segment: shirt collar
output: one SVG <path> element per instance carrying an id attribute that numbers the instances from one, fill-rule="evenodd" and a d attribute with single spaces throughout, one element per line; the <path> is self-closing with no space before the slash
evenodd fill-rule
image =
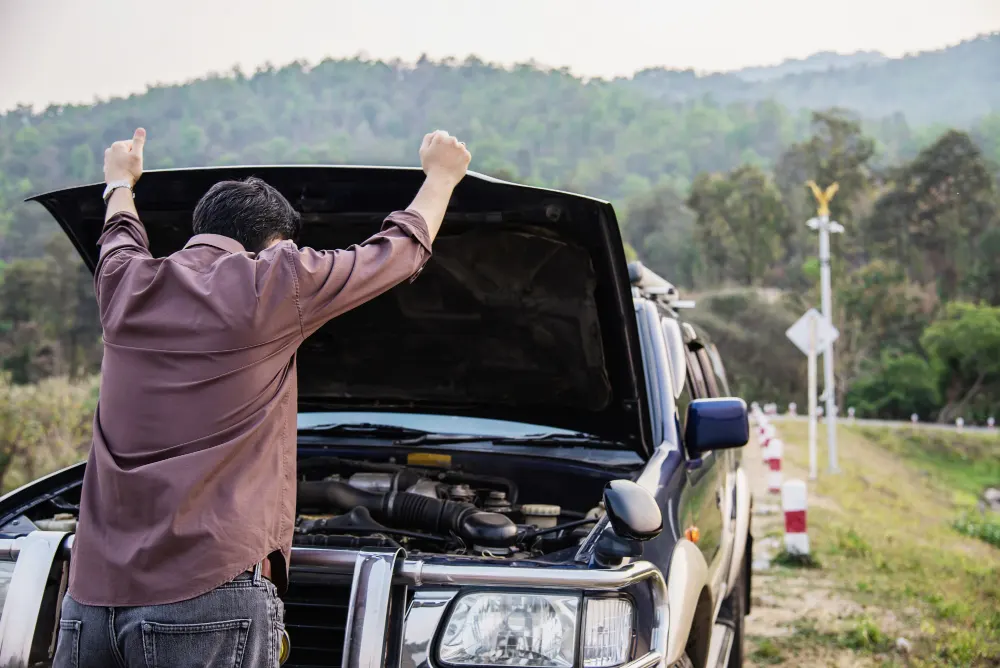
<path id="1" fill-rule="evenodd" d="M 185 244 L 184 248 L 207 245 L 233 254 L 244 253 L 245 249 L 240 242 L 230 237 L 214 234 L 199 234 L 191 237 L 189 241 Z"/>

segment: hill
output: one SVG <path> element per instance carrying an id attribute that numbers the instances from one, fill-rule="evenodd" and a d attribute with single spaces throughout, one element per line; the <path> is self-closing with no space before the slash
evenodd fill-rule
<path id="1" fill-rule="evenodd" d="M 24 107 L 0 115 L 0 259 L 39 255 L 55 229 L 40 209 L 19 204 L 27 194 L 98 179 L 103 148 L 141 124 L 149 130 L 149 168 L 227 164 L 318 163 L 416 164 L 415 144 L 427 130 L 442 126 L 465 139 L 474 153 L 476 170 L 525 182 L 576 190 L 619 201 L 663 184 L 685 193 L 698 173 L 726 171 L 746 162 L 771 167 L 791 144 L 810 133 L 810 118 L 798 109 L 811 101 L 817 106 L 844 102 L 874 116 L 900 108 L 920 119 L 971 119 L 977 114 L 1000 109 L 1000 86 L 983 85 L 1000 67 L 1000 36 L 991 36 L 940 52 L 878 65 L 790 75 L 753 84 L 736 74 L 697 77 L 691 72 L 648 71 L 627 82 L 584 81 L 564 71 L 522 66 L 507 70 L 471 58 L 462 63 L 329 60 L 311 68 L 301 64 L 262 69 L 250 77 L 238 71 L 174 86 L 157 86 L 142 94 L 92 105 L 51 107 L 37 114 Z M 879 159 L 889 164 L 914 155 L 938 130 L 913 127 L 900 115 L 887 119 L 871 118 L 865 126 L 879 142 Z M 991 152 L 1000 157 L 996 115 L 973 125 Z M 893 86 L 916 82 L 935 95 L 892 97 Z M 831 85 L 831 77 L 854 83 L 846 88 Z M 968 93 L 960 104 L 953 99 L 963 90 Z M 907 76 L 896 77 L 892 68 L 903 68 Z"/>
<path id="2" fill-rule="evenodd" d="M 1000 364 L 984 371 L 975 359 L 1000 359 L 988 337 L 972 336 L 957 351 L 944 346 L 953 332 L 983 331 L 982 322 L 995 323 L 1000 342 L 1000 309 L 945 308 L 960 300 L 1000 306 L 1000 226 L 996 163 L 1000 163 L 1000 111 L 975 120 L 968 134 L 932 125 L 911 125 L 903 115 L 865 118 L 845 109 L 811 113 L 765 96 L 788 94 L 787 82 L 823 82 L 827 76 L 870 82 L 872 106 L 888 103 L 881 90 L 893 82 L 871 77 L 887 67 L 915 68 L 946 100 L 954 82 L 991 76 L 1000 61 L 982 61 L 998 44 L 996 35 L 943 51 L 879 64 L 838 64 L 821 53 L 808 67 L 825 63 L 833 69 L 785 74 L 754 83 L 733 74 L 697 77 L 692 73 L 660 73 L 689 82 L 664 97 L 642 87 L 653 75 L 626 81 L 584 81 L 564 71 L 525 66 L 503 69 L 479 61 L 399 63 L 350 59 L 216 76 L 93 105 L 52 107 L 38 113 L 22 108 L 0 115 L 0 360 L 16 382 L 29 383 L 52 375 L 96 373 L 103 348 L 88 276 L 42 207 L 21 203 L 28 194 L 101 179 L 102 150 L 142 125 L 148 130 L 147 169 L 232 164 L 416 164 L 418 140 L 429 130 L 446 127 L 467 142 L 474 155 L 474 169 L 506 179 L 582 192 L 613 200 L 628 244 L 651 267 L 681 286 L 707 293 L 722 288 L 717 298 L 702 301 L 706 326 L 741 365 L 732 372 L 741 392 L 784 403 L 804 400 L 800 358 L 778 359 L 787 348 L 782 328 L 817 301 L 816 237 L 803 223 L 816 209 L 804 185 L 807 179 L 841 185 L 831 213 L 849 232 L 833 240 L 839 326 L 869 335 L 843 337 L 838 345 L 838 384 L 876 412 L 939 414 L 946 420 L 962 410 L 968 422 L 995 413 L 1000 403 Z M 768 305 L 727 289 L 735 286 L 779 288 L 791 299 Z M 986 86 L 952 113 L 991 108 L 1000 87 Z M 732 91 L 765 91 L 728 101 L 697 87 L 727 81 Z M 924 379 L 919 408 L 908 400 L 913 379 Z M 914 105 L 906 111 L 923 115 L 940 100 Z M 759 323 L 765 310 L 773 315 L 765 327 Z"/>
<path id="3" fill-rule="evenodd" d="M 945 49 L 919 53 L 902 58 L 881 60 L 876 56 L 860 54 L 855 63 L 819 54 L 805 61 L 787 63 L 771 68 L 753 68 L 747 71 L 699 76 L 690 70 L 681 71 L 659 68 L 643 70 L 630 79 L 618 79 L 619 85 L 640 90 L 664 102 L 681 103 L 710 97 L 721 104 L 737 102 L 749 103 L 772 99 L 793 110 L 841 107 L 852 109 L 865 117 L 874 118 L 903 114 L 914 125 L 940 124 L 968 126 L 981 116 L 1000 110 L 1000 32 L 975 38 Z"/>
<path id="4" fill-rule="evenodd" d="M 889 58 L 880 52 L 874 51 L 860 51 L 849 54 L 842 54 L 831 52 L 820 52 L 802 59 L 788 59 L 777 65 L 772 66 L 750 67 L 740 69 L 734 72 L 739 78 L 753 82 L 762 82 L 780 78 L 787 75 L 847 69 L 860 66 L 877 65 L 885 63 Z"/>

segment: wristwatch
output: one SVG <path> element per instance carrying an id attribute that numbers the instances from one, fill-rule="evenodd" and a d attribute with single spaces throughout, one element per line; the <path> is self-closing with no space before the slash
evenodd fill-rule
<path id="1" fill-rule="evenodd" d="M 106 204 L 114 190 L 121 188 L 128 188 L 132 193 L 133 199 L 135 196 L 134 191 L 132 191 L 133 185 L 129 180 L 122 179 L 108 182 L 103 194 L 103 198 Z"/>

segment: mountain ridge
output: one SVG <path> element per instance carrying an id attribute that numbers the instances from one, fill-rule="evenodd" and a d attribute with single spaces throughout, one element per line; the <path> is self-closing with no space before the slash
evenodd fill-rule
<path id="1" fill-rule="evenodd" d="M 872 62 L 860 61 L 850 66 L 835 66 L 851 58 L 850 54 L 826 60 L 833 66 L 823 70 L 802 71 L 803 61 L 789 61 L 770 68 L 751 68 L 732 72 L 701 74 L 689 69 L 646 68 L 629 78 L 615 78 L 616 85 L 637 89 L 662 102 L 685 104 L 708 97 L 721 104 L 758 102 L 771 99 L 793 110 L 847 107 L 868 118 L 877 119 L 903 114 L 914 125 L 947 124 L 966 127 L 978 118 L 1000 110 L 1000 31 L 975 37 L 946 48 Z M 822 62 L 822 57 L 809 66 Z"/>

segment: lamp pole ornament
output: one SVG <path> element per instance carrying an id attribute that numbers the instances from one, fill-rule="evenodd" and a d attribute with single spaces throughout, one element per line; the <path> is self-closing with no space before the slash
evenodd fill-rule
<path id="1" fill-rule="evenodd" d="M 811 179 L 806 184 L 811 190 L 817 202 L 817 216 L 808 221 L 807 226 L 819 232 L 819 253 L 821 280 L 821 308 L 823 317 L 830 327 L 833 324 L 829 233 L 840 233 L 844 231 L 843 226 L 829 219 L 829 203 L 840 188 L 836 181 L 823 190 Z M 834 371 L 833 341 L 826 341 L 823 352 L 824 364 L 824 396 L 826 407 L 825 411 L 828 437 L 829 469 L 831 473 L 839 473 L 836 439 L 836 421 L 837 416 Z"/>

